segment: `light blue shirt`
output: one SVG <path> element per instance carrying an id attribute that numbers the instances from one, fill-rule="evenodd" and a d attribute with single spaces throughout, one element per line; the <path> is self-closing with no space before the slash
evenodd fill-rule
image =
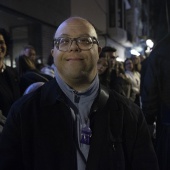
<path id="1" fill-rule="evenodd" d="M 70 100 L 71 101 L 69 105 L 70 105 L 71 112 L 76 124 L 77 124 L 77 134 L 78 138 L 77 138 L 79 146 L 78 146 L 80 150 L 83 154 L 86 160 L 87 160 L 88 155 L 90 146 L 85 144 L 80 143 L 81 131 L 81 130 L 87 123 L 89 124 L 90 123 L 89 120 L 88 115 L 89 117 L 90 110 L 93 103 L 98 94 L 99 86 L 99 79 L 97 75 L 96 76 L 91 84 L 88 89 L 82 92 L 78 92 L 73 89 L 66 84 L 61 78 L 56 67 L 54 67 L 55 77 L 57 82 L 64 93 Z M 78 170 L 85 170 L 86 164 L 79 151 L 78 149 L 77 152 L 77 160 Z M 73 105 L 75 106 L 77 107 L 73 107 Z"/>

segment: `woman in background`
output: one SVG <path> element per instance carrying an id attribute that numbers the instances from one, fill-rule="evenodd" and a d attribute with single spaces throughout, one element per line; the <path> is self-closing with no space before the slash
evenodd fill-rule
<path id="1" fill-rule="evenodd" d="M 46 74 L 41 73 L 36 67 L 34 62 L 32 62 L 32 60 L 28 57 L 24 55 L 22 55 L 18 57 L 16 61 L 17 65 L 18 72 L 20 77 L 20 86 L 21 94 L 24 94 L 25 90 L 32 84 L 36 82 L 46 82 L 52 79 L 52 77 Z"/>
<path id="2" fill-rule="evenodd" d="M 9 110 L 11 106 L 20 96 L 19 83 L 19 78 L 16 69 L 13 68 L 6 65 L 5 62 L 5 57 L 8 55 L 10 43 L 10 37 L 8 33 L 5 29 L 1 28 L 0 29 L 0 134 L 2 130 Z"/>
<path id="3" fill-rule="evenodd" d="M 109 81 L 110 83 L 109 76 L 109 62 L 106 56 L 101 53 L 99 57 L 99 59 L 97 65 L 99 79 L 101 84 L 107 87 L 109 87 Z"/>
<path id="4" fill-rule="evenodd" d="M 140 105 L 140 74 L 139 72 L 134 70 L 134 68 L 133 61 L 129 58 L 127 58 L 124 63 L 125 67 L 125 72 L 127 79 L 128 77 L 132 85 L 132 89 L 135 95 L 135 98 L 134 103 L 136 103 L 139 107 Z"/>

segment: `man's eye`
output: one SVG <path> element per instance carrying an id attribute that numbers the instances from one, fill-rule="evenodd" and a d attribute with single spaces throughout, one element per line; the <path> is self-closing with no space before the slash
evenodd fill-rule
<path id="1" fill-rule="evenodd" d="M 61 39 L 60 40 L 60 44 L 68 44 L 70 41 L 71 40 L 67 38 L 63 38 Z"/>
<path id="2" fill-rule="evenodd" d="M 88 38 L 80 38 L 79 40 L 78 38 L 78 43 L 85 44 L 89 44 L 93 42 Z"/>

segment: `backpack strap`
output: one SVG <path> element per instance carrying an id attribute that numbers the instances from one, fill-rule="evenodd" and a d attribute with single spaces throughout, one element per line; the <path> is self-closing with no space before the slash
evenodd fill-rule
<path id="1" fill-rule="evenodd" d="M 104 109 L 104 107 L 106 104 L 109 98 L 109 91 L 105 86 L 101 85 L 99 94 L 98 98 L 94 103 L 92 108 L 94 112 L 96 110 L 101 110 L 103 107 Z"/>

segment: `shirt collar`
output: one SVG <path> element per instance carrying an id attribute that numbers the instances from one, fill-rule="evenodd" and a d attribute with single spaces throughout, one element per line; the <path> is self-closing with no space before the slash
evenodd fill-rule
<path id="1" fill-rule="evenodd" d="M 90 84 L 89 88 L 84 91 L 79 93 L 80 92 L 76 92 L 77 94 L 77 95 L 81 96 L 81 100 L 87 100 L 87 96 L 89 99 L 90 100 L 94 100 L 98 94 L 99 84 L 99 79 L 97 75 L 96 76 L 93 81 L 91 85 Z M 72 101 L 73 101 L 73 97 L 75 93 L 75 90 L 70 87 L 63 81 L 58 73 L 58 71 L 56 67 L 54 69 L 55 73 L 55 77 L 57 82 L 59 86 L 68 98 Z"/>
<path id="2" fill-rule="evenodd" d="M 6 66 L 3 62 L 2 69 L 1 68 L 0 73 L 3 73 L 6 68 Z"/>

